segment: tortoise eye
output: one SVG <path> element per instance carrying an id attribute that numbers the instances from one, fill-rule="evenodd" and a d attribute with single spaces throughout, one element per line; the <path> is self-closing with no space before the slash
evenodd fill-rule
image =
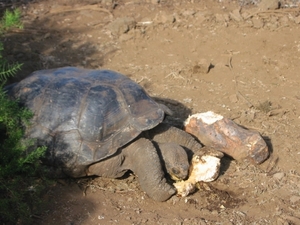
<path id="1" fill-rule="evenodd" d="M 181 173 L 180 172 L 180 171 L 174 168 L 172 168 L 172 173 L 177 174 Z"/>

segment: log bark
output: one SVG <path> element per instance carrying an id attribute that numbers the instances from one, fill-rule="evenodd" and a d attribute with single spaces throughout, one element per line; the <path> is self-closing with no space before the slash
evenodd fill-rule
<path id="1" fill-rule="evenodd" d="M 260 164 L 268 158 L 269 154 L 268 146 L 260 134 L 256 131 L 246 129 L 238 125 L 233 121 L 227 118 L 221 116 L 212 112 L 205 113 L 201 113 L 195 114 L 189 117 L 185 123 L 184 130 L 199 139 L 202 144 L 220 151 L 226 154 L 239 161 L 245 160 L 249 160 L 252 164 Z"/>

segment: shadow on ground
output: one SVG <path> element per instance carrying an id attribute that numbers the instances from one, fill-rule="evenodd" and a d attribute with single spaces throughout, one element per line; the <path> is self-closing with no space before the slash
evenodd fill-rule
<path id="1" fill-rule="evenodd" d="M 30 1 L 20 1 L 13 3 L 10 1 L 4 1 L 2 4 L 2 13 L 5 9 L 22 8 L 24 13 L 22 20 L 24 27 L 23 29 L 10 29 L 5 35 L 1 37 L 1 41 L 4 47 L 4 52 L 3 57 L 10 63 L 14 63 L 18 62 L 23 64 L 22 68 L 10 82 L 15 82 L 24 78 L 34 71 L 42 69 L 48 69 L 66 66 L 75 66 L 89 68 L 97 68 L 102 66 L 106 55 L 115 53 L 113 48 L 103 53 L 99 46 L 103 43 L 96 45 L 89 42 L 85 35 L 90 28 L 87 26 L 78 27 L 74 26 L 66 28 L 64 21 L 54 20 L 57 14 L 46 11 L 43 13 L 28 9 L 30 5 Z M 65 15 L 72 14 L 73 16 L 78 14 L 80 20 L 80 12 L 74 11 L 59 12 Z M 39 3 L 43 4 L 43 1 L 34 1 L 34 3 Z M 58 3 L 63 5 L 63 2 Z"/>

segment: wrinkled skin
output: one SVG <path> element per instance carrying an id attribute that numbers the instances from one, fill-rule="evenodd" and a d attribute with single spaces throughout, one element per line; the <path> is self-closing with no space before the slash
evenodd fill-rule
<path id="1" fill-rule="evenodd" d="M 189 167 L 189 157 L 196 151 L 198 155 L 206 153 L 201 151 L 202 145 L 199 143 L 191 136 L 185 132 L 177 128 L 162 123 L 155 128 L 144 133 L 134 141 L 118 151 L 114 156 L 110 158 L 92 165 L 87 170 L 87 175 L 94 175 L 112 178 L 116 178 L 121 177 L 129 170 L 133 171 L 137 176 L 142 189 L 153 199 L 159 201 L 164 201 L 168 199 L 177 192 L 174 186 L 168 183 L 165 177 L 165 170 L 174 179 L 183 179 L 187 178 Z"/>

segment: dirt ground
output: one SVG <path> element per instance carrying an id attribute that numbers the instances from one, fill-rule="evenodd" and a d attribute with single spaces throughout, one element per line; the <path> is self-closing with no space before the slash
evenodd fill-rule
<path id="1" fill-rule="evenodd" d="M 6 57 L 13 61 L 24 62 L 23 70 L 18 74 L 18 79 L 25 77 L 33 71 L 39 69 L 67 66 L 75 66 L 89 68 L 105 68 L 115 70 L 127 75 L 145 88 L 151 96 L 161 98 L 175 112 L 175 116 L 183 120 L 190 114 L 210 110 L 232 119 L 237 123 L 260 132 L 270 147 L 272 157 L 259 167 L 223 157 L 221 173 L 216 181 L 199 185 L 199 191 L 187 197 L 181 198 L 175 196 L 165 202 L 155 202 L 141 191 L 134 175 L 130 174 L 123 179 L 116 180 L 99 178 L 72 180 L 60 180 L 54 184 L 44 196 L 45 207 L 40 214 L 34 215 L 36 224 L 86 225 L 91 224 L 185 224 L 270 224 L 285 225 L 300 224 L 300 88 L 300 14 L 299 1 L 282 1 L 279 10 L 270 0 L 255 4 L 260 1 L 198 0 L 167 1 L 149 0 L 101 0 L 70 0 L 34 1 L 11 4 L 22 9 L 23 30 L 14 29 L 5 36 L 3 41 L 9 53 Z"/>

